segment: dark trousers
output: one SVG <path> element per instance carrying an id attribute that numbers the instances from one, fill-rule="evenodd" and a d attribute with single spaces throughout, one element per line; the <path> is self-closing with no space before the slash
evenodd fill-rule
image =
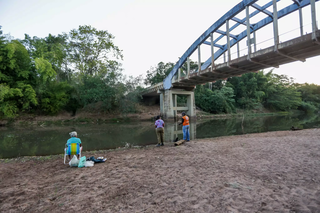
<path id="1" fill-rule="evenodd" d="M 159 144 L 164 142 L 164 128 L 162 127 L 160 128 L 156 128 L 156 133 L 158 141 L 158 145 Z"/>

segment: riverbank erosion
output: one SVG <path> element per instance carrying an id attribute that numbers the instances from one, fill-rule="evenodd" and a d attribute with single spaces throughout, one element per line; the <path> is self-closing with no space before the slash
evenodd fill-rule
<path id="1" fill-rule="evenodd" d="M 48 212 L 67 211 L 98 212 L 311 212 L 320 212 L 320 129 L 309 129 L 298 131 L 286 131 L 272 132 L 204 139 L 198 139 L 175 147 L 173 143 L 167 143 L 162 147 L 149 146 L 144 148 L 133 148 L 95 153 L 94 157 L 103 156 L 109 159 L 104 163 L 96 164 L 90 168 L 71 168 L 63 163 L 63 157 L 58 156 L 44 160 L 20 159 L 0 162 L 0 212 Z M 88 157 L 93 153 L 84 153 Z"/>

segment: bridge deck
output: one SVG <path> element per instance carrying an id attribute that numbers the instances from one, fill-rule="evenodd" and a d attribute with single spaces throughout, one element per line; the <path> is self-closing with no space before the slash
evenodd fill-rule
<path id="1" fill-rule="evenodd" d="M 174 88 L 192 87 L 193 86 L 227 78 L 240 75 L 245 73 L 254 72 L 267 68 L 274 67 L 285 64 L 300 60 L 303 61 L 308 58 L 320 55 L 320 45 L 312 40 L 312 34 L 310 33 L 294 39 L 285 42 L 278 45 L 278 51 L 274 51 L 274 46 L 264 49 L 258 51 L 251 54 L 251 59 L 248 59 L 247 55 L 230 61 L 228 64 L 228 62 L 216 65 L 213 69 L 209 68 L 200 72 L 190 74 L 189 77 L 181 77 L 178 82 L 176 78 L 172 83 Z M 320 30 L 316 31 L 316 36 L 320 42 Z"/>
<path id="2" fill-rule="evenodd" d="M 245 73 L 253 72 L 272 67 L 278 67 L 281 65 L 300 60 L 303 61 L 308 58 L 320 55 L 320 43 L 317 43 L 312 40 L 312 33 L 278 44 L 278 51 L 275 51 L 275 47 L 273 46 L 258 51 L 251 54 L 250 60 L 247 55 L 241 57 L 222 64 L 217 64 L 213 69 L 209 68 L 200 72 L 190 74 L 189 77 L 180 77 L 180 79 L 173 79 L 172 84 L 174 88 L 179 88 L 188 90 L 192 90 L 197 85 L 241 75 Z M 164 89 L 162 82 L 148 88 L 143 94 L 143 96 L 158 96 L 157 91 Z M 319 42 L 320 40 L 320 30 L 316 30 L 316 36 Z"/>

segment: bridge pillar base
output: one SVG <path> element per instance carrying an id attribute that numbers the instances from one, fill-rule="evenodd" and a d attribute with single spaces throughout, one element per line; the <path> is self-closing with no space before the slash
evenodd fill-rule
<path id="1" fill-rule="evenodd" d="M 185 111 L 188 116 L 192 117 L 196 117 L 196 111 L 194 93 L 193 91 L 188 91 L 180 89 L 171 89 L 169 90 L 164 90 L 160 95 L 160 110 L 162 115 L 164 119 L 173 119 L 177 117 L 178 113 L 177 111 Z M 187 102 L 186 107 L 178 107 L 177 104 L 177 95 L 183 95 L 187 96 Z"/>

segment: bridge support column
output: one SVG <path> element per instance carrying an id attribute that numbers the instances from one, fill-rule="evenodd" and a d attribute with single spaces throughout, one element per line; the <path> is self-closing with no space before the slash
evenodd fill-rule
<path id="1" fill-rule="evenodd" d="M 190 93 L 187 98 L 187 103 L 188 111 L 186 112 L 189 116 L 194 117 L 196 116 L 196 111 L 195 102 L 194 93 L 193 91 L 191 92 Z"/>
<path id="2" fill-rule="evenodd" d="M 160 111 L 161 115 L 163 115 L 164 107 L 164 103 L 163 105 L 164 101 L 164 99 L 163 101 L 164 97 L 163 93 L 160 93 Z"/>
<path id="3" fill-rule="evenodd" d="M 161 111 L 161 113 L 165 119 L 169 118 L 173 118 L 174 116 L 173 107 L 173 103 L 172 90 L 166 90 L 162 93 L 163 95 L 163 102 L 159 104 L 163 106 L 163 111 Z"/>
<path id="4" fill-rule="evenodd" d="M 178 89 L 169 89 L 171 90 L 166 90 L 161 93 L 160 96 L 160 109 L 161 113 L 165 119 L 171 119 L 175 118 L 178 114 L 177 111 L 184 111 L 191 117 L 195 117 L 196 115 L 195 101 L 194 97 L 194 93 L 193 91 L 189 91 Z M 178 107 L 177 104 L 177 95 L 186 95 L 187 97 L 187 106 L 185 107 Z"/>

